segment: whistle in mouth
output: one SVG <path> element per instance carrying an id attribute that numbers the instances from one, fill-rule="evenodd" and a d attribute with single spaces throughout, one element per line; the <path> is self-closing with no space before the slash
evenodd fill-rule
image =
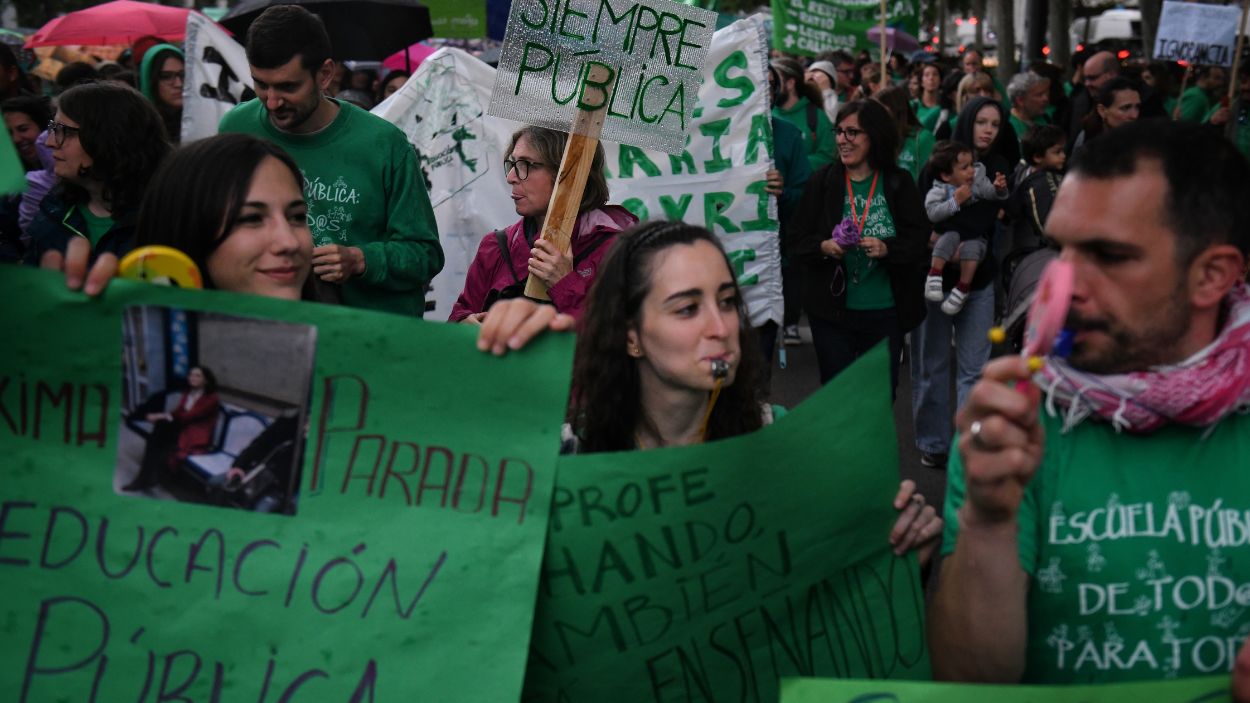
<path id="1" fill-rule="evenodd" d="M 727 378 L 729 371 L 729 363 L 723 359 L 713 359 L 711 362 L 712 374 L 714 378 L 718 379 Z"/>

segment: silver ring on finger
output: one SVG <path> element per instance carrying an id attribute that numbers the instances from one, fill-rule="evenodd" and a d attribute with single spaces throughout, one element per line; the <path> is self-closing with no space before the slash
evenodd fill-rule
<path id="1" fill-rule="evenodd" d="M 979 449 L 984 450 L 993 449 L 985 440 L 982 436 L 983 425 L 980 420 L 974 420 L 969 427 L 969 433 L 973 445 Z"/>

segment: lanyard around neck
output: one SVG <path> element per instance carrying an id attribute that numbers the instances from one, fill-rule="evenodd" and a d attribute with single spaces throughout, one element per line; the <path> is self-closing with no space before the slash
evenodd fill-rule
<path id="1" fill-rule="evenodd" d="M 872 203 L 879 176 L 879 172 L 874 172 L 873 178 L 866 201 L 862 219 L 857 216 L 855 202 L 855 195 L 852 188 L 852 183 L 849 171 L 846 171 L 846 188 L 849 198 L 852 221 L 856 224 L 858 231 L 862 234 Z"/>

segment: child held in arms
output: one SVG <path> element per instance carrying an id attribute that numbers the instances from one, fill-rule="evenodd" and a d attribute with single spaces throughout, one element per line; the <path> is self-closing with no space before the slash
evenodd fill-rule
<path id="1" fill-rule="evenodd" d="M 992 183 L 986 175 L 983 164 L 973 162 L 973 153 L 969 146 L 954 141 L 943 141 L 936 144 L 926 169 L 937 176 L 925 199 L 925 209 L 930 220 L 944 232 L 936 237 L 930 270 L 926 276 L 925 298 L 934 302 L 942 301 L 941 310 L 948 315 L 957 315 L 962 309 L 978 265 L 984 258 L 989 246 L 985 238 L 972 233 L 959 216 L 964 205 L 979 200 L 1002 200 L 1008 197 L 1007 178 L 1000 173 Z M 959 282 L 943 302 L 942 271 L 948 261 L 957 257 L 960 262 Z"/>

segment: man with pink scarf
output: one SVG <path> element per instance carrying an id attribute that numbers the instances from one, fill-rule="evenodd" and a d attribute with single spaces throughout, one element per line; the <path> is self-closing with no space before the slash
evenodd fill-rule
<path id="1" fill-rule="evenodd" d="M 957 418 L 959 456 L 952 457 L 946 506 L 945 558 L 930 614 L 929 633 L 935 675 L 941 679 L 1059 684 L 1161 679 L 1237 671 L 1237 685 L 1250 670 L 1250 648 L 1237 658 L 1250 630 L 1250 323 L 1250 294 L 1243 279 L 1250 242 L 1250 167 L 1228 141 L 1193 124 L 1132 124 L 1088 145 L 1057 194 L 1046 228 L 1077 273 L 1068 325 L 1075 339 L 1069 358 L 1047 358 L 1041 372 L 1031 375 L 1026 358 L 1000 358 L 988 364 Z"/>

